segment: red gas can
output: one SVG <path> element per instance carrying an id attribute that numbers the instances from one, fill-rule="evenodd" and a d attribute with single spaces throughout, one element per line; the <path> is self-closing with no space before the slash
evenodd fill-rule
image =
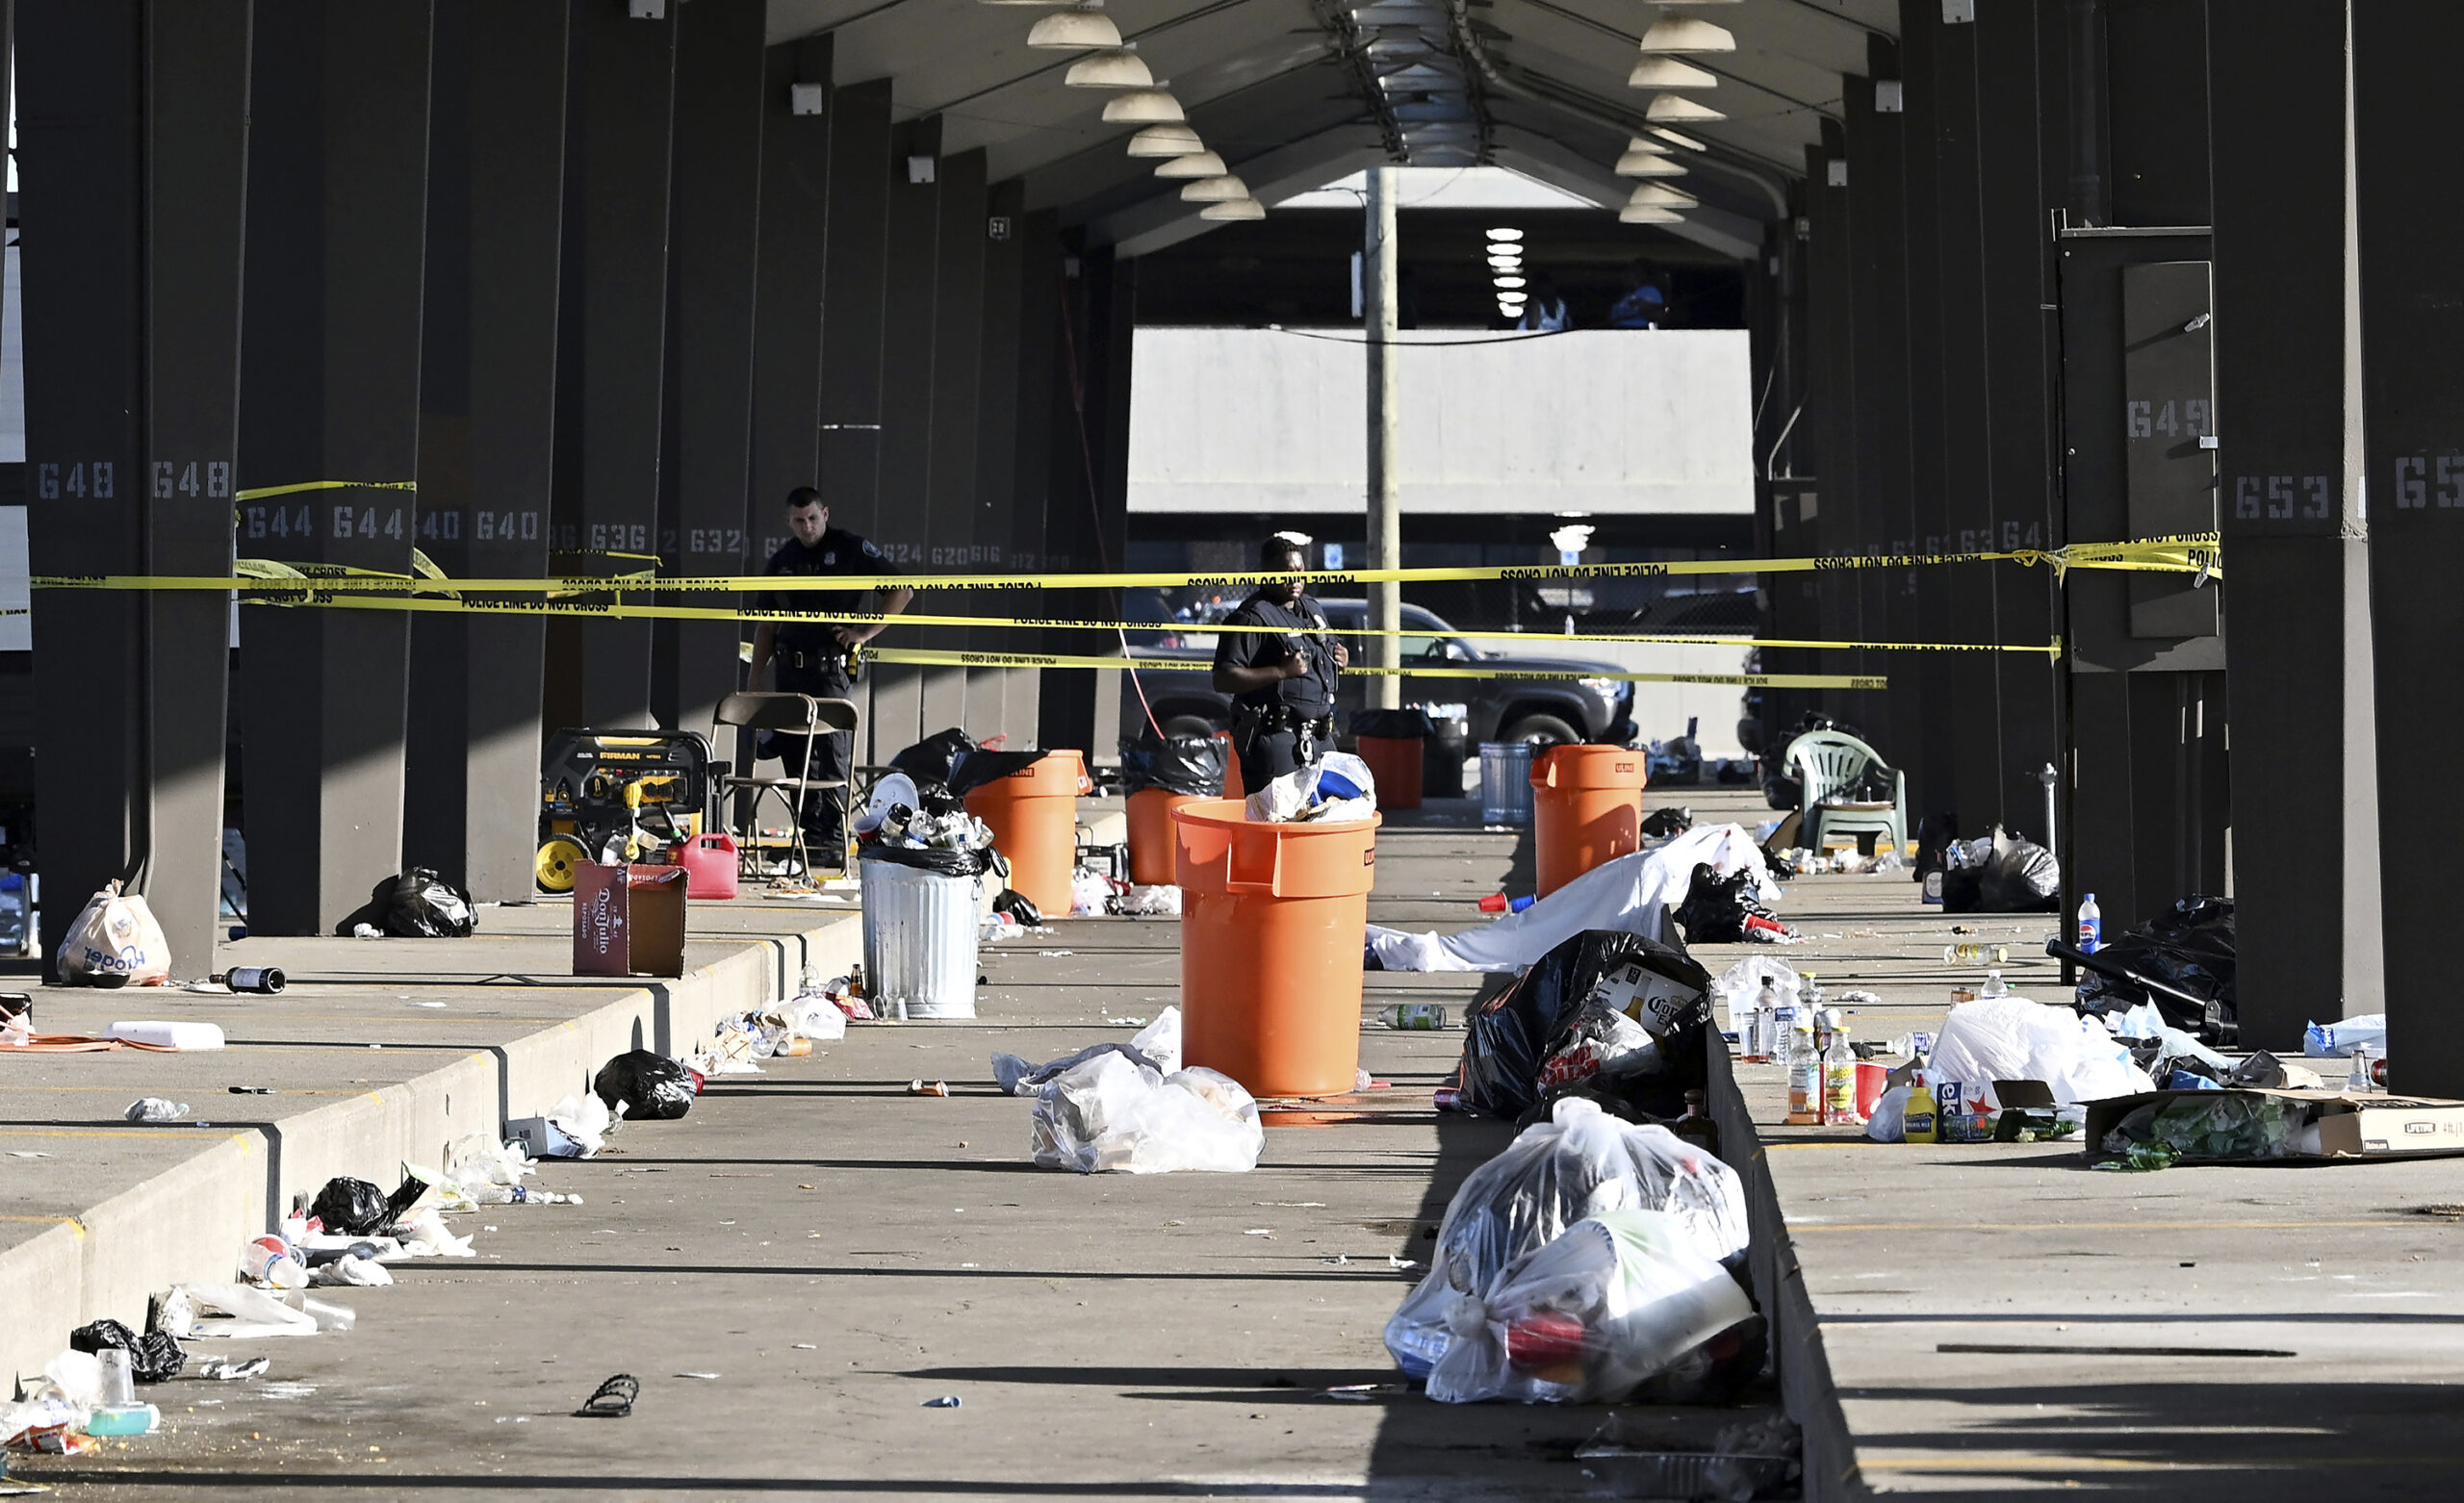
<path id="1" fill-rule="evenodd" d="M 716 832 L 698 835 L 680 848 L 679 862 L 688 873 L 688 897 L 689 901 L 731 900 L 738 896 L 740 866 L 738 849 L 728 832 Z"/>

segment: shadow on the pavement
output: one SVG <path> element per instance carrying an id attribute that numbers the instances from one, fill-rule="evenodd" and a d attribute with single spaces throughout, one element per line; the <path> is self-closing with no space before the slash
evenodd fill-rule
<path id="1" fill-rule="evenodd" d="M 119 1470 L 97 1466 L 25 1473 L 27 1480 L 77 1481 L 129 1488 L 157 1487 L 171 1490 L 172 1496 L 230 1493 L 243 1496 L 268 1490 L 378 1490 L 393 1494 L 430 1490 L 493 1497 L 519 1490 L 562 1490 L 605 1495 L 638 1489 L 695 1493 L 876 1493 L 917 1496 L 928 1495 L 1324 1498 L 1346 1490 L 1320 1483 L 1149 1480 L 1104 1482 L 1081 1480 L 875 1478 L 871 1477 L 730 1477 L 716 1472 L 664 1476 L 567 1473 L 525 1475 L 501 1472 L 470 1476 L 385 1471 L 318 1471 L 295 1467 L 270 1473 Z"/>
<path id="2" fill-rule="evenodd" d="M 1308 1268 L 1266 1267 L 1213 1272 L 1058 1268 L 924 1267 L 879 1263 L 850 1265 L 763 1264 L 739 1263 L 716 1264 L 565 1261 L 528 1262 L 491 1260 L 476 1263 L 459 1262 L 450 1270 L 457 1279 L 472 1281 L 491 1272 L 537 1274 L 597 1274 L 731 1277 L 862 1278 L 1107 1282 L 1239 1282 L 1389 1283 L 1397 1288 L 1398 1301 L 1408 1286 L 1389 1269 L 1369 1263 L 1342 1269 L 1322 1264 L 1315 1255 L 1304 1255 L 1316 1265 Z"/>

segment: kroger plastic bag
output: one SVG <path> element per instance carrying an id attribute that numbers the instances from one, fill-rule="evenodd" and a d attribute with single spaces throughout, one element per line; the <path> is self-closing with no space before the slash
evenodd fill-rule
<path id="1" fill-rule="evenodd" d="M 1389 1320 L 1383 1337 L 1390 1353 L 1410 1377 L 1425 1377 L 1449 1346 L 1448 1311 L 1458 1298 L 1486 1290 L 1511 1262 L 1539 1249 L 1576 1222 L 1615 1210 L 1636 1209 L 1665 1213 L 1677 1220 L 1697 1255 L 1715 1263 L 1743 1255 L 1749 1236 L 1745 1193 L 1734 1170 L 1701 1147 L 1659 1127 L 1621 1122 L 1589 1100 L 1567 1099 L 1553 1105 L 1551 1120 L 1525 1129 L 1505 1150 L 1472 1173 L 1453 1196 L 1443 1218 L 1429 1271 Z"/>
<path id="2" fill-rule="evenodd" d="M 64 983 L 114 987 L 128 984 L 154 985 L 167 981 L 170 960 L 165 936 L 141 894 L 123 894 L 117 879 L 96 892 L 65 930 L 56 955 L 57 973 Z"/>
<path id="3" fill-rule="evenodd" d="M 1264 1134 L 1253 1099 L 1237 1082 L 1206 1068 L 1186 1069 L 1168 1077 L 1109 1051 L 1066 1071 L 1044 1085 L 1035 1108 L 1032 1140 L 1035 1162 L 1041 1167 L 1095 1172 L 1159 1173 L 1186 1170 L 1243 1173 L 1254 1167 L 1264 1148 Z"/>
<path id="4" fill-rule="evenodd" d="M 1938 1077 L 1964 1083 L 1972 1096 L 1998 1108 L 1990 1093 L 1995 1080 L 2034 1080 L 2045 1083 L 2064 1106 L 2156 1089 L 2151 1080 L 2101 1025 L 2063 1007 L 2040 1005 L 2015 996 L 1981 999 L 1955 1006 L 1945 1019 L 1930 1061 Z"/>
<path id="5" fill-rule="evenodd" d="M 1626 1208 L 1578 1222 L 1549 1243 L 1510 1264 L 1484 1294 L 1456 1296 L 1446 1314 L 1453 1338 L 1427 1377 L 1429 1397 L 1450 1404 L 1505 1398 L 1527 1402 L 1614 1402 L 1731 1327 L 1754 1317 L 1752 1303 L 1725 1266 L 1702 1255 L 1682 1220 L 1663 1212 Z"/>

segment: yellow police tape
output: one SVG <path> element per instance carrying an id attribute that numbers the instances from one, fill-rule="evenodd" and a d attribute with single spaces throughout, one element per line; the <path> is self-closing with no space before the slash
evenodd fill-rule
<path id="1" fill-rule="evenodd" d="M 244 489 L 236 493 L 235 499 L 245 501 L 320 490 L 340 489 L 358 489 L 418 491 L 417 482 L 375 482 L 334 480 L 319 480 L 251 489 Z"/>
<path id="2" fill-rule="evenodd" d="M 615 620 L 810 621 L 812 616 L 798 613 L 744 612 L 714 608 L 577 601 L 478 602 L 447 598 L 376 598 L 347 595 L 304 601 L 251 600 L 244 603 L 275 605 L 303 604 L 323 608 L 519 616 L 570 616 Z M 1781 688 L 1886 689 L 1889 680 L 1884 675 L 1800 674 L 1675 674 L 1602 669 L 1551 669 L 1414 666 L 1388 668 L 1353 664 L 1343 673 L 1443 678 L 1585 679 Z M 867 661 L 911 665 L 1007 668 L 1132 669 L 1149 672 L 1204 672 L 1212 665 L 1205 659 L 881 648 L 866 644 L 863 655 Z"/>
<path id="3" fill-rule="evenodd" d="M 977 590 L 1236 587 L 1297 578 L 1310 585 L 1444 582 L 1586 580 L 1723 574 L 1854 571 L 1988 562 L 2051 567 L 2059 576 L 2075 568 L 2194 573 L 2203 580 L 2222 577 L 2218 535 L 2208 533 L 2114 543 L 1965 553 L 1851 554 L 1765 559 L 1707 559 L 1601 564 L 1433 567 L 1343 571 L 1246 572 L 1211 574 L 1187 572 L 842 575 L 563 576 L 509 578 L 418 578 L 362 571 L 326 572 L 329 565 L 275 565 L 294 585 L 311 570 L 319 590 L 390 594 L 560 594 L 615 589 L 726 593 L 945 589 Z M 233 576 L 104 575 L 37 575 L 34 588 L 64 589 L 251 591 L 269 586 L 243 570 Z"/>

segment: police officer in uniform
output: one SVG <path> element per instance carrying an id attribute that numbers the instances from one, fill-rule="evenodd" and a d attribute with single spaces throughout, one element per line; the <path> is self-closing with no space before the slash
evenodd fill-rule
<path id="1" fill-rule="evenodd" d="M 1280 630 L 1224 632 L 1219 635 L 1211 677 L 1215 688 L 1234 700 L 1233 745 L 1245 786 L 1253 791 L 1277 777 L 1313 763 L 1332 748 L 1336 675 L 1348 662 L 1347 649 L 1332 636 L 1323 610 L 1296 578 L 1260 585 L 1228 619 L 1231 624 L 1270 626 Z M 1260 564 L 1264 570 L 1300 572 L 1308 567 L 1300 547 L 1279 535 L 1261 547 Z"/>
<path id="2" fill-rule="evenodd" d="M 762 622 L 756 630 L 749 685 L 757 691 L 773 659 L 777 662 L 776 689 L 824 698 L 852 699 L 854 682 L 849 664 L 851 650 L 882 632 L 885 623 Z M 806 486 L 790 492 L 785 501 L 791 537 L 770 558 L 763 573 L 774 575 L 880 576 L 898 573 L 874 543 L 849 531 L 830 527 L 830 511 L 817 488 Z M 912 591 L 903 588 L 869 592 L 815 590 L 769 591 L 759 597 L 759 609 L 891 615 L 902 611 L 912 599 Z M 839 780 L 848 777 L 853 752 L 845 732 L 811 738 L 809 772 L 805 772 L 808 737 L 781 734 L 771 736 L 772 752 L 781 758 L 786 775 Z M 844 836 L 836 793 L 806 793 L 800 813 L 808 847 L 819 863 L 838 866 Z"/>

